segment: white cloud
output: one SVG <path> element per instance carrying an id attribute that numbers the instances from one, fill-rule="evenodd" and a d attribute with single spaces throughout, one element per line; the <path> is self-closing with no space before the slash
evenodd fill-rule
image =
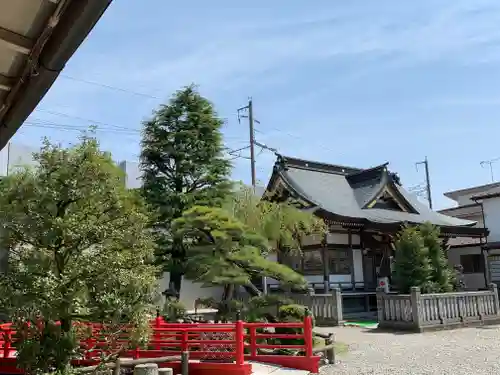
<path id="1" fill-rule="evenodd" d="M 281 69 L 313 61 L 356 56 L 382 58 L 388 64 L 414 64 L 443 59 L 469 64 L 500 60 L 500 49 L 496 42 L 500 40 L 500 11 L 480 12 L 487 4 L 497 4 L 489 1 L 471 3 L 463 0 L 451 6 L 429 7 L 421 15 L 417 6 L 408 5 L 408 10 L 402 14 L 379 12 L 371 16 L 363 13 L 347 12 L 337 14 L 334 5 L 327 10 L 316 9 L 317 14 L 307 14 L 302 21 L 299 15 L 287 20 L 255 20 L 244 19 L 238 22 L 222 20 L 210 22 L 216 30 L 190 28 L 189 34 L 193 46 L 190 52 L 179 51 L 177 55 L 168 50 L 169 40 L 177 40 L 174 35 L 165 36 L 164 45 L 155 55 L 146 60 L 141 51 L 141 45 L 127 46 L 132 52 L 128 61 L 124 61 L 121 53 L 115 60 L 112 53 L 95 57 L 97 62 L 105 57 L 107 64 L 97 64 L 92 69 L 99 72 L 103 82 L 137 89 L 141 86 L 155 91 L 160 88 L 162 92 L 167 93 L 180 86 L 195 82 L 205 88 L 221 90 L 244 85 L 258 77 L 264 85 L 265 79 Z M 204 42 L 196 46 L 196 40 L 206 33 L 212 35 L 212 42 Z M 177 38 L 186 39 L 186 35 L 182 35 Z M 97 43 L 98 33 L 93 36 Z M 92 71 L 88 71 L 88 76 L 92 77 Z"/>

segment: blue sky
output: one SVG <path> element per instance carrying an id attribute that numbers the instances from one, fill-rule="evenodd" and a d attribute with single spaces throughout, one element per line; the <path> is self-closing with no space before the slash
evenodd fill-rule
<path id="1" fill-rule="evenodd" d="M 223 0 L 213 2 L 186 0 L 182 2 L 159 0 L 115 0 L 33 115 L 26 126 L 15 136 L 15 141 L 36 146 L 43 135 L 64 143 L 72 142 L 79 133 L 59 126 L 86 126 L 93 122 L 109 131 L 99 133 L 102 147 L 111 151 L 116 160 L 136 160 L 139 152 L 139 130 L 144 119 L 175 90 L 190 83 L 198 84 L 201 92 L 214 103 L 220 115 L 229 120 L 224 130 L 228 147 L 237 148 L 244 146 L 248 139 L 247 126 L 237 122 L 236 110 L 253 96 L 258 140 L 290 156 L 360 167 L 369 167 L 388 161 L 392 170 L 399 173 L 405 186 L 411 187 L 424 181 L 423 169 L 416 171 L 415 163 L 428 156 L 435 204 L 439 208 L 451 205 L 442 192 L 490 182 L 489 170 L 480 166 L 480 161 L 499 157 L 500 119 L 500 6 L 499 0 L 425 0 L 413 1 L 387 0 L 313 1 L 285 0 L 242 2 Z M 274 160 L 272 153 L 262 152 L 257 159 L 258 179 L 266 183 Z M 234 178 L 249 181 L 249 163 L 245 158 L 235 161 Z M 146 95 L 107 89 L 81 80 L 112 86 Z M 500 177 L 500 165 L 494 164 L 496 174 Z"/>

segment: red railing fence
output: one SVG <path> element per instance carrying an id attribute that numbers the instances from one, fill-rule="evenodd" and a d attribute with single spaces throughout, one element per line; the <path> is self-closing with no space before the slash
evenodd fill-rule
<path id="1" fill-rule="evenodd" d="M 248 360 L 277 364 L 287 367 L 303 369 L 317 374 L 320 357 L 313 354 L 313 324 L 311 316 L 306 316 L 302 322 L 277 323 L 265 323 L 261 322 L 251 323 L 240 320 L 230 323 L 167 323 L 158 315 L 151 323 L 152 335 L 146 347 L 127 348 L 121 356 L 135 359 L 144 358 L 152 358 L 176 355 L 188 351 L 190 359 L 198 360 L 205 363 L 217 363 L 221 366 L 228 365 L 243 367 Z M 111 342 L 103 333 L 101 324 L 91 324 L 92 336 L 79 343 L 84 354 L 82 359 L 75 362 L 75 365 L 91 365 L 97 362 L 103 352 L 108 353 L 121 344 L 129 346 L 127 331 Z M 2 359 L 15 358 L 15 349 L 13 344 L 14 330 L 10 324 L 0 325 L 0 373 L 1 375 Z M 284 353 L 275 353 L 278 349 L 296 351 L 295 355 L 288 355 Z"/>

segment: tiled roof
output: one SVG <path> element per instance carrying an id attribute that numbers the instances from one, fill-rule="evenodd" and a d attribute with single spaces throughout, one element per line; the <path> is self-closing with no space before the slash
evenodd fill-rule
<path id="1" fill-rule="evenodd" d="M 440 226 L 473 226 L 475 222 L 447 216 L 431 210 L 394 181 L 393 176 L 387 169 L 387 163 L 378 167 L 363 170 L 358 168 L 345 167 L 285 157 L 280 157 L 275 166 L 275 170 L 296 193 L 323 210 L 346 219 L 361 219 L 375 223 L 422 223 L 427 221 Z M 367 203 L 376 198 L 383 188 L 388 185 L 403 200 L 413 209 L 415 213 L 376 208 L 363 208 Z"/>

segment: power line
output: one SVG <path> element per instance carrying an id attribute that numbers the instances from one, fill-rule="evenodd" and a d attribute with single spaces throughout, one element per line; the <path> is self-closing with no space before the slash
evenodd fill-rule
<path id="1" fill-rule="evenodd" d="M 145 98 L 161 100 L 161 98 L 157 96 L 145 93 L 139 92 L 134 91 L 129 89 L 126 89 L 119 87 L 94 81 L 82 79 L 64 74 L 60 74 L 60 77 L 70 80 L 87 84 L 103 88 L 114 91 L 131 94 L 131 95 L 145 97 Z"/>

